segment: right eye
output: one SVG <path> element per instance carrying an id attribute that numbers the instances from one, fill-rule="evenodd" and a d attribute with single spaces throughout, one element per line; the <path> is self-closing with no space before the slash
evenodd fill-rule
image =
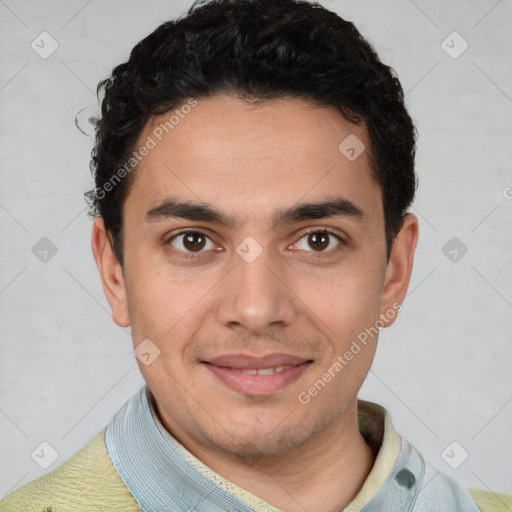
<path id="1" fill-rule="evenodd" d="M 172 245 L 177 250 L 188 253 L 197 253 L 207 250 L 215 249 L 215 245 L 204 233 L 196 231 L 188 231 L 186 232 L 179 233 L 171 238 L 168 243 Z"/>

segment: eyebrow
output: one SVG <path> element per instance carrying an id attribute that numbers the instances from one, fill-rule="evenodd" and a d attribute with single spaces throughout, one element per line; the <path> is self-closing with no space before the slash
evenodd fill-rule
<path id="1" fill-rule="evenodd" d="M 346 217 L 356 220 L 362 220 L 366 218 L 364 211 L 349 200 L 341 197 L 335 197 L 323 201 L 311 203 L 301 203 L 276 213 L 273 217 L 273 226 L 281 226 L 307 220 L 313 220 L 339 216 Z M 188 201 L 182 201 L 172 197 L 168 197 L 159 205 L 150 209 L 146 214 L 145 221 L 149 223 L 165 220 L 169 218 L 179 218 L 194 221 L 200 221 L 223 225 L 228 228 L 233 227 L 236 223 L 234 218 L 223 213 L 210 205 Z"/>

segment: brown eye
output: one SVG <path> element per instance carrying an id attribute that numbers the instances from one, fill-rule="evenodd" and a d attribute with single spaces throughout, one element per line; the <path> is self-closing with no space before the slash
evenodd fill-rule
<path id="1" fill-rule="evenodd" d="M 199 251 L 203 249 L 206 243 L 206 239 L 202 234 L 198 233 L 189 233 L 184 236 L 183 243 L 184 247 L 188 250 L 195 252 Z"/>
<path id="2" fill-rule="evenodd" d="M 329 236 L 324 233 L 321 232 L 317 233 L 313 233 L 308 235 L 308 245 L 316 251 L 321 251 L 325 249 L 329 244 Z"/>
<path id="3" fill-rule="evenodd" d="M 184 232 L 186 233 L 181 233 L 173 237 L 170 242 L 173 247 L 181 251 L 186 252 L 197 253 L 202 251 L 205 249 L 212 249 L 214 246 L 213 242 L 205 235 L 200 232 Z"/>
<path id="4" fill-rule="evenodd" d="M 342 242 L 340 238 L 331 232 L 319 230 L 320 231 L 313 231 L 304 235 L 295 245 L 298 249 L 310 252 L 329 252 L 339 246 Z"/>

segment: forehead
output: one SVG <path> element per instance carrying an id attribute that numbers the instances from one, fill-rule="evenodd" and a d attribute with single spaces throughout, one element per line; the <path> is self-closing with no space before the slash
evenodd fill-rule
<path id="1" fill-rule="evenodd" d="M 152 118 L 139 137 L 138 146 L 152 146 L 138 165 L 133 183 L 126 203 L 140 216 L 169 196 L 216 204 L 232 217 L 272 216 L 275 210 L 292 205 L 302 200 L 310 202 L 323 197 L 336 195 L 345 197 L 378 215 L 381 208 L 380 191 L 372 175 L 370 157 L 370 142 L 364 126 L 356 126 L 346 121 L 340 113 L 334 109 L 320 108 L 300 99 L 282 99 L 251 105 L 230 96 L 216 96 L 197 100 L 194 106 Z"/>

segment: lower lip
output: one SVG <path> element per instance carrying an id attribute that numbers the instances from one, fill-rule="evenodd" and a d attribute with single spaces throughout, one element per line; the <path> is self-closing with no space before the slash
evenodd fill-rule
<path id="1" fill-rule="evenodd" d="M 217 366 L 207 363 L 203 363 L 206 368 L 227 385 L 233 389 L 241 393 L 256 395 L 265 395 L 274 393 L 284 388 L 299 378 L 312 362 L 308 361 L 294 367 L 275 373 L 267 375 L 251 374 L 246 374 L 230 368 Z"/>

